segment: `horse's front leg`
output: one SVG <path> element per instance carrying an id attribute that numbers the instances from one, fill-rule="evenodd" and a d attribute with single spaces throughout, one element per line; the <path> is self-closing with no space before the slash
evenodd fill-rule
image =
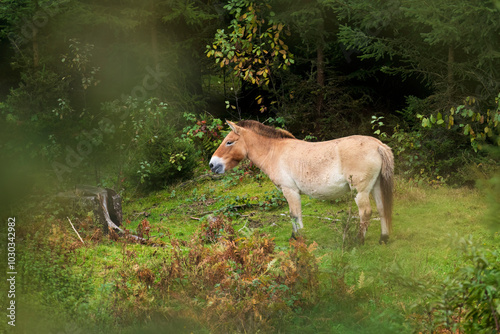
<path id="1" fill-rule="evenodd" d="M 294 240 L 299 233 L 299 230 L 303 228 L 301 208 L 301 200 L 300 193 L 296 190 L 288 188 L 282 188 L 283 194 L 287 201 L 289 205 L 290 217 L 291 215 L 293 229 L 292 233 L 292 237 Z"/>

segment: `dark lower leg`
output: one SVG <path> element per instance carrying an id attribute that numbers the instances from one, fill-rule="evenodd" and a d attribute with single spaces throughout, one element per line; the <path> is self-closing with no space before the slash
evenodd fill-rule
<path id="1" fill-rule="evenodd" d="M 379 241 L 380 244 L 387 244 L 389 239 L 389 235 L 387 234 L 381 234 Z"/>

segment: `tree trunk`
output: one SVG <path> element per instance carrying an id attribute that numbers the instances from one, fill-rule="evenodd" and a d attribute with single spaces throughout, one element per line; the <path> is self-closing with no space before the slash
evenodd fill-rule
<path id="1" fill-rule="evenodd" d="M 156 67 L 159 63 L 159 57 L 158 44 L 158 40 L 157 23 L 155 19 L 153 19 L 151 30 L 151 47 L 152 49 L 153 59 Z"/>
<path id="2" fill-rule="evenodd" d="M 448 101 L 449 102 L 451 103 L 453 97 L 455 84 L 454 83 L 454 50 L 453 46 L 449 46 L 448 50 L 447 71 L 447 76 L 446 80 L 447 86 L 446 93 Z"/>
<path id="3" fill-rule="evenodd" d="M 319 41 L 317 49 L 317 77 L 318 93 L 316 103 L 316 108 L 318 116 L 321 114 L 322 107 L 324 99 L 323 96 L 323 92 L 325 84 L 325 74 L 324 51 L 324 46 L 322 42 L 323 41 Z"/>
<path id="4" fill-rule="evenodd" d="M 32 28 L 32 38 L 33 58 L 33 69 L 37 69 L 39 65 L 39 47 L 37 38 L 38 30 L 38 29 L 33 23 Z M 38 1 L 35 1 L 35 9 L 34 13 L 37 13 L 40 9 Z"/>
<path id="5" fill-rule="evenodd" d="M 33 66 L 35 69 L 38 68 L 39 64 L 39 48 L 37 38 L 37 30 L 35 29 L 33 29 L 33 37 L 32 41 L 33 53 Z"/>

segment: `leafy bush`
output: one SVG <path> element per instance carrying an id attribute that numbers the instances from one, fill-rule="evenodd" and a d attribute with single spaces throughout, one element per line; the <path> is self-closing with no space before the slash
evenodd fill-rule
<path id="1" fill-rule="evenodd" d="M 128 161 L 126 173 L 133 184 L 146 191 L 161 189 L 172 182 L 191 176 L 196 164 L 194 148 L 189 142 L 177 140 L 178 134 L 179 120 L 175 113 L 166 103 L 160 102 L 156 99 L 150 99 L 141 103 L 133 100 L 127 101 L 123 108 L 127 109 L 128 121 L 124 122 L 125 140 L 130 140 L 130 145 L 126 146 L 125 153 Z"/>
<path id="2" fill-rule="evenodd" d="M 396 162 L 397 170 L 405 176 L 420 181 L 435 183 L 445 182 L 456 185 L 474 185 L 476 175 L 467 175 L 470 173 L 459 173 L 460 170 L 474 162 L 481 163 L 481 156 L 475 155 L 469 143 L 467 138 L 456 132 L 449 131 L 442 127 L 423 127 L 417 115 L 426 111 L 430 102 L 409 95 L 407 99 L 407 107 L 398 112 L 402 115 L 403 123 L 394 128 L 391 135 L 380 131 L 384 125 L 380 118 L 372 117 L 372 127 L 382 140 L 386 141 L 393 150 Z"/>
<path id="3" fill-rule="evenodd" d="M 410 96 L 407 100 L 407 107 L 400 112 L 403 116 L 404 124 L 395 128 L 392 135 L 383 134 L 393 148 L 400 169 L 407 177 L 431 179 L 431 183 L 445 181 L 450 184 L 474 186 L 477 177 L 476 173 L 470 173 L 470 166 L 481 166 L 489 158 L 488 153 L 484 148 L 490 145 L 498 146 L 500 142 L 500 97 L 496 98 L 492 108 L 481 108 L 474 98 L 470 97 L 466 98 L 463 104 L 452 108 L 446 113 L 429 114 L 428 108 L 429 104 L 428 99 L 420 99 Z"/>
<path id="4" fill-rule="evenodd" d="M 309 304 L 315 300 L 318 283 L 318 274 L 317 259 L 313 254 L 316 244 L 307 245 L 304 240 L 298 240 L 293 242 L 289 251 L 276 251 L 273 239 L 258 233 L 245 236 L 237 235 L 223 215 L 206 222 L 188 243 L 175 239 L 171 240 L 172 248 L 169 263 L 163 265 L 160 269 L 152 268 L 156 273 L 155 280 L 157 289 L 165 295 L 176 295 L 191 307 L 202 306 L 199 319 L 215 332 L 253 332 L 273 329 L 272 319 L 281 318 L 302 307 Z M 203 246 L 206 241 L 213 242 L 211 247 Z"/>
<path id="5" fill-rule="evenodd" d="M 424 116 L 419 114 L 417 115 L 422 121 L 422 127 L 427 128 L 442 127 L 457 133 L 462 134 L 470 139 L 470 143 L 475 151 L 481 150 L 487 144 L 500 146 L 500 92 L 494 101 L 493 108 L 480 108 L 479 104 L 474 97 L 467 97 L 462 105 L 450 109 L 449 114 L 445 114 L 437 113 L 437 115 Z"/>
<path id="6" fill-rule="evenodd" d="M 460 168 L 469 163 L 472 158 L 469 152 L 466 142 L 458 136 L 450 135 L 444 131 L 439 129 L 432 131 L 421 130 L 417 131 L 406 131 L 396 126 L 393 134 L 388 138 L 388 143 L 393 150 L 396 162 L 399 172 L 408 177 L 418 180 L 424 180 L 432 182 L 441 182 L 445 181 L 451 184 L 457 184 L 462 185 L 473 181 L 470 176 L 464 175 L 460 179 L 456 173 Z M 460 155 L 456 152 L 463 152 Z"/>
<path id="7" fill-rule="evenodd" d="M 283 40 L 283 35 L 290 35 L 289 31 L 277 18 L 273 12 L 269 12 L 271 8 L 271 4 L 269 0 L 258 2 L 244 1 L 240 0 L 236 1 L 229 1 L 224 7 L 233 18 L 228 28 L 217 30 L 213 43 L 206 46 L 206 53 L 208 57 L 214 57 L 216 62 L 221 68 L 230 67 L 234 75 L 246 81 L 259 86 L 269 86 L 273 75 L 277 68 L 285 70 L 294 63 L 293 55 Z"/>
<path id="8" fill-rule="evenodd" d="M 194 155 L 194 148 L 187 143 L 175 140 L 177 132 L 168 126 L 159 129 L 155 129 L 154 139 L 152 139 L 138 143 L 140 153 L 132 161 L 130 173 L 131 178 L 145 190 L 157 190 L 162 188 L 176 180 L 186 178 L 191 176 L 196 163 Z"/>
<path id="9" fill-rule="evenodd" d="M 415 283 L 423 290 L 423 296 L 427 298 L 422 303 L 416 306 L 420 314 L 426 316 L 412 316 L 416 321 L 417 327 L 424 327 L 423 330 L 431 332 L 484 333 L 500 333 L 500 255 L 497 250 L 487 250 L 473 242 L 471 238 L 460 240 L 459 244 L 466 264 L 458 268 L 450 274 L 439 284 L 431 285 L 420 282 Z"/>
<path id="10" fill-rule="evenodd" d="M 196 149 L 196 152 L 201 155 L 201 158 L 205 160 L 209 160 L 211 156 L 221 143 L 224 137 L 222 122 L 221 120 L 210 116 L 204 115 L 201 120 L 197 119 L 194 114 L 188 113 L 184 113 L 185 119 L 192 124 L 183 129 L 182 140 L 188 143 L 192 143 Z"/>

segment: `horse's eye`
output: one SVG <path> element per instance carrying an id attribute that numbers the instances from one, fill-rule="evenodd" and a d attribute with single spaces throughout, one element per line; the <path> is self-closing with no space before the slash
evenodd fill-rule
<path id="1" fill-rule="evenodd" d="M 235 143 L 232 141 L 228 141 L 226 144 L 226 146 L 231 146 Z"/>

